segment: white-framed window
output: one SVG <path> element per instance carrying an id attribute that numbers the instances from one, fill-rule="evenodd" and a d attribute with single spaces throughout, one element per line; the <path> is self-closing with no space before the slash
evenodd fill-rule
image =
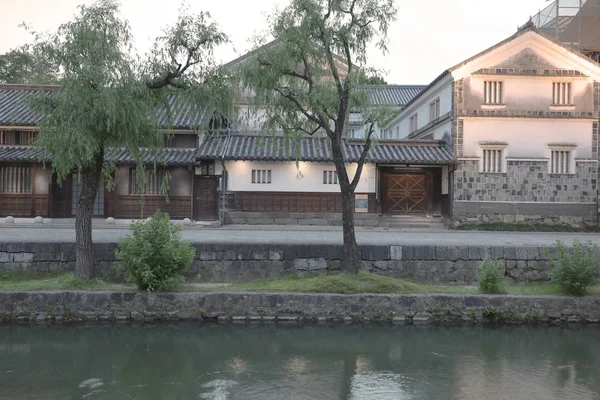
<path id="1" fill-rule="evenodd" d="M 549 146 L 550 152 L 549 173 L 554 174 L 570 174 L 574 173 L 574 154 L 575 146 L 553 146 Z"/>
<path id="2" fill-rule="evenodd" d="M 348 137 L 350 138 L 354 138 L 359 139 L 364 137 L 364 131 L 363 127 L 356 125 L 350 125 L 348 128 Z"/>
<path id="3" fill-rule="evenodd" d="M 338 180 L 337 171 L 325 170 L 327 171 L 323 171 L 323 184 L 338 184 Z"/>
<path id="4" fill-rule="evenodd" d="M 384 139 L 391 139 L 392 137 L 392 131 L 389 129 L 385 129 L 381 130 L 381 138 Z"/>
<path id="5" fill-rule="evenodd" d="M 553 82 L 553 101 L 552 105 L 572 105 L 572 84 L 569 82 Z"/>
<path id="6" fill-rule="evenodd" d="M 481 165 L 480 171 L 486 173 L 500 173 L 504 172 L 505 146 L 482 146 Z"/>
<path id="7" fill-rule="evenodd" d="M 32 188 L 33 184 L 32 177 L 32 166 L 23 166 L 5 165 L 0 167 L 0 193 L 32 193 Z"/>
<path id="8" fill-rule="evenodd" d="M 145 173 L 145 183 L 139 180 L 137 174 L 141 172 L 137 168 L 133 167 L 129 169 L 129 194 L 160 195 L 162 194 L 162 188 L 165 182 L 165 169 L 147 169 L 141 173 Z"/>
<path id="9" fill-rule="evenodd" d="M 271 184 L 271 170 L 263 170 L 253 169 L 252 172 L 252 183 L 255 184 Z"/>
<path id="10" fill-rule="evenodd" d="M 501 81 L 484 81 L 484 104 L 503 104 L 504 87 L 504 83 Z"/>
<path id="11" fill-rule="evenodd" d="M 410 131 L 411 133 L 417 131 L 418 127 L 418 113 L 414 113 L 410 118 Z"/>
<path id="12" fill-rule="evenodd" d="M 438 98 L 431 103 L 430 104 L 430 122 L 434 121 L 435 120 L 440 117 L 440 98 Z"/>

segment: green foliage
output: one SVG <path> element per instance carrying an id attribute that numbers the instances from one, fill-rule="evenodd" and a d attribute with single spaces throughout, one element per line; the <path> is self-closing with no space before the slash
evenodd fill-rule
<path id="1" fill-rule="evenodd" d="M 496 260 L 486 259 L 478 265 L 477 273 L 477 277 L 480 291 L 484 293 L 495 294 L 505 293 L 505 289 L 503 281 L 504 279 L 504 265 L 502 260 Z"/>
<path id="2" fill-rule="evenodd" d="M 0 55 L 0 83 L 33 84 L 39 83 L 46 84 L 56 83 L 58 80 L 57 74 L 48 64 L 40 65 L 37 61 L 35 56 L 30 46 L 22 46 L 22 47 L 10 50 L 9 52 Z"/>
<path id="3" fill-rule="evenodd" d="M 140 290 L 157 291 L 173 290 L 183 280 L 182 273 L 189 268 L 195 257 L 195 250 L 188 242 L 181 242 L 181 228 L 170 222 L 168 214 L 158 211 L 147 221 L 133 222 L 131 226 L 132 234 L 120 240 L 118 249 L 115 251 L 116 257 L 120 262 L 116 268 L 125 272 L 128 279 L 136 284 Z"/>
<path id="4" fill-rule="evenodd" d="M 556 283 L 564 293 L 572 295 L 582 295 L 586 293 L 587 288 L 595 284 L 600 272 L 600 257 L 598 254 L 598 246 L 590 241 L 583 243 L 574 240 L 572 252 L 563 242 L 557 241 L 549 251 L 552 268 L 550 274 L 552 281 Z"/>

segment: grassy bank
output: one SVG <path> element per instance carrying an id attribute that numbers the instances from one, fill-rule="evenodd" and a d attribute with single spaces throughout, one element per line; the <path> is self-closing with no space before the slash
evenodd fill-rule
<path id="1" fill-rule="evenodd" d="M 481 231 L 508 231 L 531 232 L 577 232 L 581 233 L 592 232 L 600 232 L 600 227 L 596 226 L 588 226 L 583 228 L 573 227 L 569 225 L 561 224 L 556 224 L 552 225 L 548 224 L 513 223 L 496 222 L 490 222 L 486 223 L 468 223 L 460 225 L 455 228 L 457 230 L 468 231 L 472 230 Z"/>
<path id="2" fill-rule="evenodd" d="M 436 293 L 459 294 L 475 294 L 480 292 L 477 286 L 432 285 L 416 283 L 404 280 L 379 276 L 362 270 L 358 275 L 344 275 L 301 277 L 291 276 L 279 279 L 262 280 L 237 283 L 226 286 L 204 286 L 192 283 L 186 283 L 180 287 L 179 291 L 224 291 L 281 292 L 356 294 L 361 293 L 400 294 L 419 294 Z M 133 285 L 119 284 L 97 281 L 87 282 L 76 279 L 71 272 L 39 276 L 12 274 L 0 274 L 0 290 L 19 291 L 58 290 L 89 290 L 93 291 L 106 290 L 136 290 Z M 557 286 L 550 283 L 506 285 L 506 293 L 514 295 L 562 295 Z M 600 284 L 589 289 L 585 295 L 600 296 Z"/>

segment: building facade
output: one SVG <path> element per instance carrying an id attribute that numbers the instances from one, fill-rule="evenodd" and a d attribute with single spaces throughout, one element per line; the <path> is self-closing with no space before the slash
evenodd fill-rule
<path id="1" fill-rule="evenodd" d="M 600 91 L 600 64 L 528 25 L 506 40 L 445 71 L 427 86 L 393 85 L 365 86 L 374 104 L 396 107 L 398 115 L 388 126 L 378 128 L 356 191 L 357 224 L 373 225 L 400 217 L 416 217 L 453 223 L 498 221 L 560 223 L 590 225 L 598 223 L 598 183 Z M 253 113 L 243 95 L 236 115 L 214 134 L 197 129 L 205 120 L 204 114 L 185 110 L 174 116 L 175 124 L 166 133 L 164 154 L 143 153 L 149 167 L 147 179 L 147 186 L 139 187 L 132 158 L 123 150 L 113 149 L 107 153 L 107 162 L 115 163 L 114 188 L 99 190 L 94 216 L 132 219 L 145 217 L 160 209 L 168 212 L 173 218 L 255 224 L 341 224 L 341 198 L 328 138 L 321 136 L 295 138 L 260 134 L 260 113 Z M 4 85 L 0 87 L 0 216 L 57 218 L 74 216 L 79 183 L 76 172 L 62 184 L 58 184 L 42 151 L 31 147 L 39 118 L 27 110 L 25 99 L 32 88 L 19 85 Z M 364 128 L 359 114 L 350 114 L 347 137 L 343 143 L 349 175 L 353 177 L 362 148 Z M 168 202 L 160 189 L 168 181 Z M 50 95 L 53 87 L 44 87 Z M 243 62 L 243 57 L 231 63 Z"/>
<path id="2" fill-rule="evenodd" d="M 553 223 L 592 224 L 598 223 L 598 140 L 600 64 L 578 52 L 538 32 L 533 26 L 529 25 L 508 39 L 444 72 L 404 108 L 393 123 L 411 139 L 444 139 L 451 143 L 456 162 L 452 172 L 452 218 L 456 223 L 497 221 L 512 222 L 532 221 Z"/>

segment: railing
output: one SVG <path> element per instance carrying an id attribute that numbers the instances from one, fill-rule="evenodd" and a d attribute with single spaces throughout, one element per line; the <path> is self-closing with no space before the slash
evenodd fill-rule
<path id="1" fill-rule="evenodd" d="M 48 217 L 48 213 L 49 195 L 20 194 L 12 193 L 0 193 L 0 216 L 27 217 L 41 216 Z"/>
<path id="2" fill-rule="evenodd" d="M 134 219 L 146 218 L 154 214 L 158 210 L 168 213 L 170 217 L 176 219 L 191 218 L 191 214 L 192 196 L 170 196 L 167 204 L 167 199 L 163 196 L 152 196 L 148 195 L 144 196 L 136 195 L 112 195 L 107 197 L 108 203 L 108 215 L 115 218 Z"/>

